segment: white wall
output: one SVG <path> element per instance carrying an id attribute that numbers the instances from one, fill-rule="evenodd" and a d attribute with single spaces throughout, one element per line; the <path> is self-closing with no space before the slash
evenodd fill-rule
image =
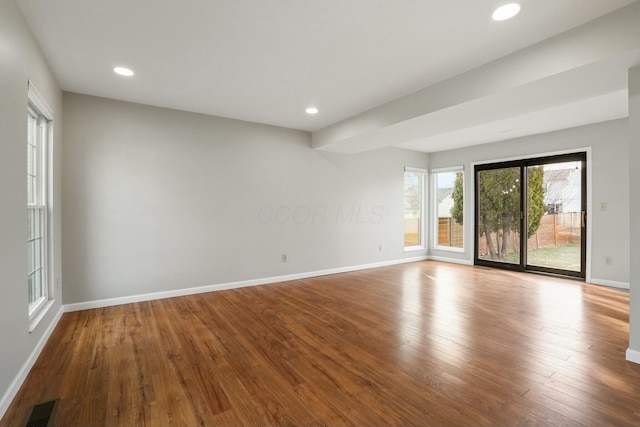
<path id="1" fill-rule="evenodd" d="M 53 237 L 52 253 L 54 278 L 60 279 L 60 181 L 59 177 L 61 144 L 62 95 L 37 44 L 13 0 L 0 0 L 0 418 L 6 409 L 27 371 L 29 358 L 39 346 L 60 311 L 60 300 L 59 295 L 46 317 L 41 320 L 33 332 L 29 333 L 27 277 L 27 246 L 26 195 L 27 87 L 27 83 L 30 79 L 54 112 L 54 124 L 53 158 L 55 171 L 53 179 L 54 196 L 51 229 Z"/>
<path id="2" fill-rule="evenodd" d="M 64 300 L 67 304 L 314 271 L 401 259 L 426 253 L 403 253 L 403 166 L 427 167 L 428 155 L 394 148 L 353 156 L 312 151 L 309 133 L 74 94 L 64 93 L 65 131 L 63 186 L 63 240 L 65 279 Z M 280 260 L 283 252 L 289 257 L 285 264 Z"/>
<path id="3" fill-rule="evenodd" d="M 473 173 L 472 162 L 481 162 L 514 157 L 529 156 L 588 147 L 592 150 L 592 162 L 588 165 L 592 170 L 593 187 L 592 200 L 588 200 L 592 222 L 592 241 L 591 278 L 597 282 L 615 282 L 621 284 L 629 284 L 629 176 L 627 120 L 623 119 L 555 132 L 461 149 L 432 153 L 430 159 L 431 167 L 436 168 L 464 165 L 465 171 L 465 200 L 470 200 L 469 196 L 473 191 L 471 178 Z M 465 231 L 465 253 L 459 253 L 431 250 L 431 255 L 456 259 L 473 260 L 472 233 L 472 222 L 467 220 Z M 468 202 L 465 207 L 465 219 L 473 219 L 473 206 Z M 598 209 L 601 202 L 607 203 L 607 210 L 603 212 Z M 611 265 L 605 265 L 605 256 L 610 256 L 613 261 Z"/>

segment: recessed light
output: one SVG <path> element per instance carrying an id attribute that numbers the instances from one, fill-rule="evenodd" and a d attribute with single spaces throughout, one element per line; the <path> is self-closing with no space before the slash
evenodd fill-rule
<path id="1" fill-rule="evenodd" d="M 127 77 L 130 77 L 134 75 L 134 73 L 131 69 L 124 67 L 115 67 L 113 70 L 116 74 Z"/>
<path id="2" fill-rule="evenodd" d="M 319 112 L 318 108 L 314 107 L 309 107 L 305 110 L 307 114 L 313 115 L 318 113 Z"/>
<path id="3" fill-rule="evenodd" d="M 501 6 L 496 9 L 495 10 L 492 15 L 492 19 L 496 21 L 502 21 L 510 19 L 517 15 L 521 9 L 521 5 L 517 3 L 509 3 Z"/>

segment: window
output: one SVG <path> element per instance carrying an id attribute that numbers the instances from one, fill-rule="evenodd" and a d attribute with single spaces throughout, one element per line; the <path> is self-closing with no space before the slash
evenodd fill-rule
<path id="1" fill-rule="evenodd" d="M 454 250 L 464 248 L 464 174 L 462 166 L 453 168 L 441 169 L 433 172 L 434 192 L 434 225 L 435 247 L 439 249 Z"/>
<path id="2" fill-rule="evenodd" d="M 559 214 L 563 213 L 563 205 L 561 202 L 560 204 L 556 203 L 551 203 L 553 204 L 547 204 L 547 214 L 552 215 Z"/>
<path id="3" fill-rule="evenodd" d="M 36 317 L 43 309 L 49 299 L 48 268 L 47 248 L 48 244 L 47 221 L 48 212 L 47 191 L 48 186 L 47 171 L 47 154 L 51 115 L 50 111 L 37 92 L 30 85 L 29 90 L 29 105 L 27 115 L 27 216 L 28 225 L 27 246 L 28 274 L 27 278 L 28 290 L 28 307 L 30 319 Z"/>
<path id="4" fill-rule="evenodd" d="M 404 246 L 406 250 L 421 249 L 425 249 L 425 234 L 424 230 L 425 210 L 425 193 L 426 171 L 424 170 L 406 167 L 404 177 Z"/>

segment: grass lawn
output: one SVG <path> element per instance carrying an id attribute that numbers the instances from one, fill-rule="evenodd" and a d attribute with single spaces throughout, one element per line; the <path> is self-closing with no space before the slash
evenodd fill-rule
<path id="1" fill-rule="evenodd" d="M 571 243 L 562 245 L 529 250 L 527 257 L 529 265 L 541 266 L 561 269 L 573 271 L 580 271 L 581 247 L 580 243 Z M 518 263 L 519 253 L 513 253 L 508 255 L 508 260 L 514 263 Z"/>

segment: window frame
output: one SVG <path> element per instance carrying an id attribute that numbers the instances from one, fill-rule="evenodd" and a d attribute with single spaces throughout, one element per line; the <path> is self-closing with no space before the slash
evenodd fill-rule
<path id="1" fill-rule="evenodd" d="M 51 163 L 50 152 L 53 141 L 53 115 L 51 110 L 30 81 L 28 87 L 27 120 L 27 148 L 35 142 L 35 151 L 32 161 L 32 169 L 29 168 L 29 159 L 27 159 L 27 177 L 33 172 L 35 182 L 31 197 L 29 197 L 29 178 L 27 178 L 27 219 L 29 223 L 27 236 L 27 273 L 26 280 L 28 295 L 28 312 L 31 332 L 53 303 L 54 291 L 51 282 L 50 234 L 51 178 Z M 29 277 L 38 271 L 40 269 L 40 279 L 38 285 L 39 297 L 32 302 Z M 31 212 L 39 211 L 37 227 L 40 236 L 32 237 L 34 231 Z M 41 240 L 40 247 L 29 256 L 31 250 L 30 241 Z M 35 127 L 32 141 L 29 137 L 31 123 L 30 118 L 35 119 Z M 36 252 L 39 259 L 39 266 L 34 270 L 35 262 L 32 257 Z"/>
<path id="2" fill-rule="evenodd" d="M 466 230 L 465 223 L 467 223 L 465 213 L 467 202 L 467 198 L 465 188 L 465 175 L 464 166 L 456 166 L 433 169 L 431 171 L 432 198 L 431 196 L 432 204 L 431 226 L 432 232 L 432 248 L 435 250 L 461 253 L 465 252 L 467 238 L 466 237 Z M 448 246 L 439 244 L 439 235 L 438 196 L 438 182 L 437 175 L 444 173 L 462 173 L 463 203 L 463 219 L 462 230 L 463 242 L 462 247 Z"/>
<path id="3" fill-rule="evenodd" d="M 406 221 L 404 205 L 406 198 L 406 193 L 404 188 L 406 181 L 406 177 L 408 173 L 417 174 L 419 177 L 419 196 L 420 194 L 419 209 L 420 214 L 419 225 L 420 229 L 419 234 L 420 241 L 418 245 L 407 246 L 403 243 L 403 248 L 404 252 L 427 250 L 428 234 L 426 224 L 427 226 L 428 200 L 428 177 L 429 173 L 427 169 L 406 166 L 404 169 L 403 180 L 403 221 Z M 406 222 L 403 226 L 403 241 L 404 241 L 406 234 Z"/>

